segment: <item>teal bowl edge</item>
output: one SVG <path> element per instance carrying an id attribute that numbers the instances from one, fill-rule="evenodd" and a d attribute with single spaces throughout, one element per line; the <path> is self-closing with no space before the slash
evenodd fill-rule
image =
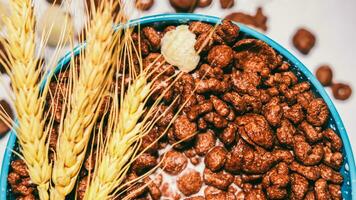
<path id="1" fill-rule="evenodd" d="M 276 42 L 267 36 L 242 24 L 238 23 L 240 31 L 257 39 L 262 40 L 268 44 L 286 59 L 290 61 L 312 84 L 315 89 L 324 100 L 328 107 L 333 118 L 334 118 L 336 127 L 343 142 L 349 169 L 351 185 L 351 195 L 353 200 L 356 200 L 356 170 L 354 157 L 349 139 L 346 130 L 339 114 L 330 98 L 324 88 L 312 73 L 307 69 L 305 65 L 287 50 Z M 138 19 L 131 20 L 127 25 L 120 25 L 113 27 L 116 29 L 135 26 L 139 24 L 143 25 L 152 23 L 165 22 L 186 23 L 190 21 L 201 21 L 211 23 L 218 23 L 223 19 L 213 16 L 197 14 L 175 13 L 177 14 L 161 14 L 143 17 Z M 7 177 L 9 172 L 12 150 L 14 148 L 16 141 L 16 134 L 13 130 L 10 131 L 10 135 L 5 152 L 2 164 L 0 188 L 1 191 L 0 198 L 5 200 L 7 196 Z M 72 52 L 67 53 L 58 63 L 54 71 L 55 74 L 59 73 L 65 65 L 69 62 L 73 55 L 79 54 L 80 50 L 85 47 L 85 43 L 83 43 L 74 48 Z M 42 89 L 51 73 L 47 73 L 45 78 L 41 85 Z"/>

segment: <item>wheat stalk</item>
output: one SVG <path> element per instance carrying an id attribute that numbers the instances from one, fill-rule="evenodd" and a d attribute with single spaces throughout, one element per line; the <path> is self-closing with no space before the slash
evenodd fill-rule
<path id="1" fill-rule="evenodd" d="M 49 164 L 47 152 L 48 152 L 47 138 L 49 130 L 44 128 L 44 120 L 43 116 L 44 108 L 44 95 L 40 96 L 40 91 L 39 82 L 41 70 L 38 66 L 39 62 L 35 54 L 36 45 L 35 42 L 35 19 L 31 0 L 11 0 L 10 3 L 11 14 L 9 18 L 5 18 L 5 23 L 7 31 L 7 36 L 5 41 L 1 41 L 7 50 L 8 59 L 1 55 L 1 61 L 4 65 L 11 79 L 14 98 L 14 104 L 16 109 L 18 124 L 14 127 L 16 131 L 22 156 L 27 166 L 31 181 L 37 185 L 40 199 L 48 199 L 48 190 L 51 173 L 51 164 Z"/>
<path id="2" fill-rule="evenodd" d="M 88 143 L 92 130 L 97 118 L 97 109 L 101 99 L 107 90 L 111 81 L 112 73 L 111 65 L 113 61 L 114 56 L 112 52 L 115 44 L 115 40 L 114 31 L 112 27 L 113 23 L 112 15 L 113 7 L 112 3 L 106 4 L 102 3 L 99 9 L 94 12 L 87 31 L 87 39 L 85 55 L 80 58 L 81 67 L 78 80 L 73 80 L 73 90 L 69 97 L 66 116 L 63 119 L 60 130 L 60 137 L 57 146 L 56 158 L 53 167 L 52 180 L 54 184 L 50 191 L 51 195 L 51 199 L 65 199 L 65 196 L 71 192 L 75 184 L 76 180 L 84 159 Z M 75 71 L 75 67 L 71 67 L 71 71 Z"/>

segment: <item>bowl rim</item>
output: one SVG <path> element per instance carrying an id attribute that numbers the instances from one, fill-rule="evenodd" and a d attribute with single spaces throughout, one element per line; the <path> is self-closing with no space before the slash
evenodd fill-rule
<path id="1" fill-rule="evenodd" d="M 351 193 L 352 199 L 356 199 L 356 170 L 354 157 L 349 139 L 343 123 L 340 116 L 335 107 L 332 101 L 326 92 L 324 88 L 312 73 L 308 70 L 306 66 L 291 53 L 286 49 L 267 36 L 257 31 L 242 24 L 238 23 L 240 31 L 265 42 L 296 66 L 315 88 L 328 106 L 330 113 L 335 120 L 334 122 L 343 142 L 347 158 L 350 175 Z M 201 14 L 187 13 L 176 13 L 172 14 L 160 14 L 147 16 L 132 20 L 128 24 L 115 26 L 116 29 L 135 26 L 139 24 L 148 24 L 166 21 L 173 21 L 179 23 L 185 23 L 189 21 L 202 21 L 210 23 L 219 23 L 222 19 L 218 17 Z M 7 178 L 9 171 L 10 162 L 12 151 L 16 142 L 16 134 L 14 130 L 11 130 L 9 139 L 5 151 L 2 164 L 1 173 L 0 188 L 1 194 L 0 199 L 6 199 L 7 193 Z M 85 42 L 80 44 L 60 59 L 55 69 L 46 74 L 40 87 L 43 88 L 51 72 L 58 73 L 66 63 L 70 60 L 73 55 L 79 54 L 80 50 L 86 46 Z"/>

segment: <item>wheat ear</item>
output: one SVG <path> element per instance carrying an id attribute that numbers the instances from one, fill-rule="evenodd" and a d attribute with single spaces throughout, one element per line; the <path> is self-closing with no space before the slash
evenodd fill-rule
<path id="1" fill-rule="evenodd" d="M 51 173 L 51 166 L 48 161 L 48 148 L 46 140 L 49 130 L 45 130 L 43 117 L 44 107 L 44 97 L 40 95 L 40 91 L 39 82 L 41 70 L 38 66 L 39 62 L 35 54 L 36 45 L 35 42 L 35 18 L 31 0 L 10 0 L 11 15 L 5 21 L 7 32 L 6 41 L 2 41 L 7 51 L 9 57 L 7 59 L 2 56 L 1 60 L 5 65 L 11 79 L 13 92 L 15 98 L 14 104 L 16 109 L 18 124 L 14 127 L 16 131 L 22 155 L 24 160 L 27 165 L 29 174 L 32 182 L 36 184 L 39 194 L 40 199 L 44 200 L 48 199 L 48 190 Z"/>
<path id="2" fill-rule="evenodd" d="M 65 196 L 71 192 L 75 184 L 79 172 L 82 165 L 90 136 L 97 117 L 97 108 L 102 97 L 107 90 L 111 80 L 112 74 L 111 64 L 114 57 L 113 50 L 115 43 L 112 14 L 113 8 L 112 2 L 107 4 L 102 3 L 100 7 L 94 13 L 88 27 L 86 48 L 84 54 L 80 59 L 81 66 L 78 80 L 73 80 L 73 90 L 69 97 L 66 116 L 63 119 L 60 130 L 60 137 L 57 146 L 56 158 L 53 167 L 52 180 L 54 184 L 50 191 L 51 195 L 51 199 L 65 199 Z M 75 71 L 72 66 L 71 70 Z"/>

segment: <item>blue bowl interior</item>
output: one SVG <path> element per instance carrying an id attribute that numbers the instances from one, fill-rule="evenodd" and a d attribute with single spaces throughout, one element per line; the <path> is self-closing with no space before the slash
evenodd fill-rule
<path id="1" fill-rule="evenodd" d="M 341 119 L 335 107 L 322 86 L 308 69 L 294 56 L 284 48 L 268 37 L 252 29 L 241 24 L 238 24 L 240 28 L 240 33 L 245 37 L 254 38 L 262 40 L 268 44 L 273 48 L 281 55 L 283 56 L 284 60 L 290 63 L 292 71 L 297 75 L 299 80 L 308 81 L 311 83 L 313 92 L 318 96 L 322 97 L 328 106 L 330 113 L 330 119 L 327 126 L 333 129 L 340 135 L 344 145 L 342 150 L 344 155 L 344 163 L 341 168 L 341 172 L 344 178 L 344 181 L 342 187 L 342 191 L 343 199 L 356 199 L 352 197 L 356 195 L 356 171 L 354 159 L 349 139 Z M 215 17 L 196 14 L 160 14 L 162 15 L 157 15 L 145 17 L 139 19 L 133 20 L 123 28 L 127 26 L 148 25 L 159 27 L 175 24 L 185 24 L 191 21 L 201 21 L 214 24 L 219 23 L 222 19 Z M 5 153 L 2 165 L 1 179 L 0 186 L 1 190 L 0 199 L 13 199 L 9 191 L 7 180 L 8 172 L 9 174 L 10 163 L 14 156 L 13 152 L 16 142 L 16 135 L 12 130 L 10 137 Z M 62 69 L 70 60 L 73 55 L 79 54 L 80 50 L 85 47 L 85 43 L 77 47 L 71 52 L 69 53 L 60 60 L 56 68 L 54 73 L 59 73 Z M 122 26 L 118 26 L 117 28 L 122 28 Z"/>

